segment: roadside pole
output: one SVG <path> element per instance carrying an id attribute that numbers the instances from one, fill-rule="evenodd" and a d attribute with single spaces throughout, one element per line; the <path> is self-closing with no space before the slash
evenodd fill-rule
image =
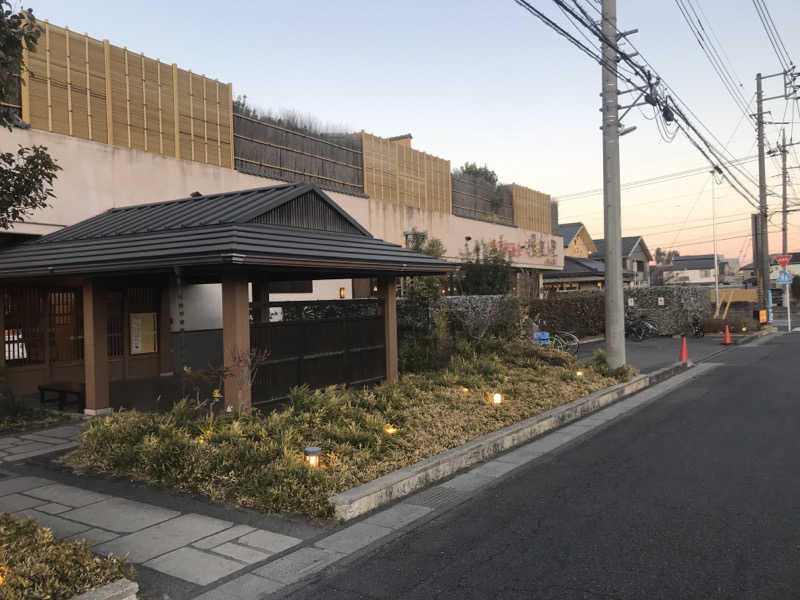
<path id="1" fill-rule="evenodd" d="M 784 303 L 787 309 L 787 332 L 792 332 L 791 321 L 791 317 L 790 286 L 792 279 L 786 269 L 793 256 L 788 254 L 784 254 L 776 257 L 776 261 L 781 268 L 776 283 L 785 286 L 784 299 Z"/>
<path id="2" fill-rule="evenodd" d="M 616 0 L 602 0 L 602 31 L 603 35 L 602 56 L 602 109 L 604 196 L 604 227 L 606 251 L 605 264 L 605 328 L 607 363 L 612 370 L 627 364 L 624 333 L 624 301 L 622 263 L 619 138 L 618 107 L 617 52 Z"/>
<path id="3" fill-rule="evenodd" d="M 788 283 L 785 288 L 785 292 L 784 297 L 787 310 L 787 326 L 788 324 L 787 332 L 792 332 L 791 319 L 791 306 L 790 286 Z"/>
<path id="4" fill-rule="evenodd" d="M 712 171 L 711 176 L 712 216 L 712 230 L 714 259 L 715 281 L 715 310 L 719 311 L 719 267 L 717 243 L 716 209 L 716 203 L 715 186 L 716 182 L 714 176 L 714 171 Z"/>

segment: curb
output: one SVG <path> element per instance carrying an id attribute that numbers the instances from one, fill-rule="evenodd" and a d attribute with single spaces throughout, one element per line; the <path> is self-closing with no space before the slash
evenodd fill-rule
<path id="1" fill-rule="evenodd" d="M 471 441 L 390 473 L 330 498 L 335 510 L 336 518 L 347 521 L 408 495 L 432 483 L 448 477 L 460 470 L 486 460 L 611 404 L 687 370 L 695 365 L 692 361 L 679 362 L 649 374 L 639 375 L 631 380 L 591 394 L 527 419 L 482 436 Z"/>

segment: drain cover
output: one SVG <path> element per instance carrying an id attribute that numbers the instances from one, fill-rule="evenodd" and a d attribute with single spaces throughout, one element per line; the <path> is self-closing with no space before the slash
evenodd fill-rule
<path id="1" fill-rule="evenodd" d="M 438 486 L 434 486 L 410 497 L 404 502 L 411 504 L 428 507 L 434 509 L 456 503 L 462 500 L 469 495 L 464 492 L 450 488 Z"/>

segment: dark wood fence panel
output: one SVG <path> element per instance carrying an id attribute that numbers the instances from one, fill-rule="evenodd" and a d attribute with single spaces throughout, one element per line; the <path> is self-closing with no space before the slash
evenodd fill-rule
<path id="1" fill-rule="evenodd" d="M 454 215 L 472 219 L 508 225 L 514 225 L 514 209 L 511 191 L 507 186 L 498 186 L 480 177 L 464 173 L 456 173 L 452 174 L 452 211 Z"/>
<path id="2" fill-rule="evenodd" d="M 279 314 L 281 320 L 251 325 L 251 342 L 253 349 L 269 351 L 268 361 L 258 369 L 253 388 L 254 404 L 285 399 L 292 387 L 307 384 L 314 390 L 335 384 L 364 385 L 377 382 L 385 378 L 385 340 L 382 306 L 377 300 L 353 300 L 347 301 L 301 302 L 271 303 L 273 314 Z"/>

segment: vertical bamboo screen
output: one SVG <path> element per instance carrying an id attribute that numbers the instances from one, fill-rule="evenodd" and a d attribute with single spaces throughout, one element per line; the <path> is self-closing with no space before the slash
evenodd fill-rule
<path id="1" fill-rule="evenodd" d="M 514 224 L 519 227 L 543 233 L 552 233 L 551 210 L 551 200 L 550 196 L 523 186 L 511 184 L 513 203 Z"/>
<path id="2" fill-rule="evenodd" d="M 431 211 L 450 213 L 452 208 L 450 174 L 450 162 L 373 135 L 362 132 L 362 143 L 364 167 L 364 191 L 367 195 L 381 200 Z"/>
<path id="3" fill-rule="evenodd" d="M 44 31 L 35 49 L 25 52 L 29 73 L 23 73 L 22 104 L 23 118 L 35 128 L 100 142 L 232 168 L 233 164 L 231 84 L 223 84 L 113 45 L 44 22 Z"/>

